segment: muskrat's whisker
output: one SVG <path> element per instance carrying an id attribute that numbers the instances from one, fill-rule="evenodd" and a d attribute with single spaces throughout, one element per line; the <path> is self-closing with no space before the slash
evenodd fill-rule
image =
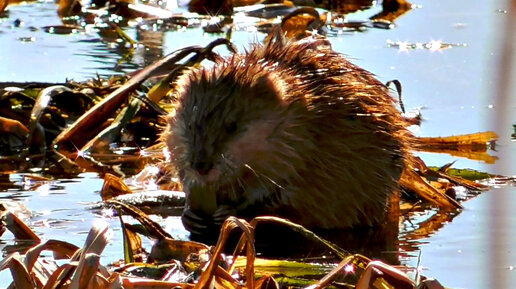
<path id="1" fill-rule="evenodd" d="M 233 193 L 232 198 L 236 198 L 238 195 L 236 188 L 235 190 L 235 185 L 234 183 L 230 183 L 230 187 L 232 192 Z"/>
<path id="2" fill-rule="evenodd" d="M 237 177 L 236 180 L 237 181 L 239 186 L 245 191 L 246 187 L 244 184 L 245 181 L 241 178 L 239 177 Z"/>
<path id="3" fill-rule="evenodd" d="M 225 183 L 229 184 L 230 190 L 231 191 L 227 190 L 227 192 L 230 196 L 232 200 L 238 198 L 238 192 L 235 188 L 236 184 L 231 181 L 232 180 L 231 176 L 234 175 L 234 170 L 235 172 L 236 167 L 233 163 L 232 165 L 231 159 L 227 158 L 222 152 L 220 155 L 221 156 L 219 164 L 222 175 L 225 179 Z M 240 182 L 237 177 L 238 186 L 239 185 L 244 191 L 245 189 L 244 185 L 240 183 Z"/>
<path id="4" fill-rule="evenodd" d="M 269 177 L 262 173 L 258 172 L 249 165 L 245 163 L 244 162 L 244 167 L 248 168 L 254 174 L 255 174 L 260 181 L 261 183 L 261 177 L 262 177 L 266 178 L 269 182 L 273 184 L 277 187 L 281 189 L 285 189 L 275 181 Z M 265 185 L 264 188 L 266 188 Z"/>
<path id="5" fill-rule="evenodd" d="M 238 196 L 238 192 L 235 187 L 235 184 L 232 182 L 228 182 L 231 189 L 231 199 L 236 199 Z M 238 184 L 244 191 L 245 189 L 243 185 L 240 181 L 238 177 L 237 179 Z M 229 181 L 230 178 L 228 176 L 230 175 L 226 173 L 225 175 Z"/>

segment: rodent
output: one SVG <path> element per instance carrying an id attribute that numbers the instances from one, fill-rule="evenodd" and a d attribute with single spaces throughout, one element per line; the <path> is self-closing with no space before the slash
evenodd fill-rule
<path id="1" fill-rule="evenodd" d="M 411 135 L 387 88 L 369 72 L 351 63 L 342 55 L 332 50 L 328 42 L 324 40 L 289 41 L 277 33 L 267 44 L 254 46 L 245 54 L 235 54 L 207 68 L 193 68 L 184 73 L 175 83 L 175 110 L 168 115 L 166 128 L 161 136 L 170 154 L 170 165 L 177 171 L 187 198 L 182 218 L 184 226 L 194 234 L 201 234 L 219 226 L 229 214 L 250 219 L 259 215 L 272 215 L 286 218 L 308 228 L 329 229 L 371 226 L 384 222 L 387 202 L 392 193 L 399 188 L 398 182 L 410 149 Z"/>

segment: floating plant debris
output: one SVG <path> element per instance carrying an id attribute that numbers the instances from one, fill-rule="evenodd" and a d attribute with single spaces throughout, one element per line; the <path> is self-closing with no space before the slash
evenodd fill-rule
<path id="1" fill-rule="evenodd" d="M 299 288 L 311 285 L 310 288 L 326 288 L 337 280 L 356 285 L 356 288 L 371 288 L 372 284 L 386 288 L 428 288 L 426 283 L 432 280 L 435 288 L 443 288 L 439 283 L 432 279 L 423 278 L 412 281 L 403 270 L 410 272 L 410 268 L 395 268 L 381 261 L 373 261 L 363 255 L 351 255 L 300 226 L 279 218 L 271 217 L 258 217 L 249 222 L 232 217 L 225 221 L 222 227 L 219 240 L 216 247 L 212 248 L 196 242 L 175 240 L 158 225 L 137 208 L 114 201 L 109 201 L 110 205 L 117 207 L 118 211 L 130 214 L 139 221 L 143 229 L 121 221 L 124 240 L 123 261 L 111 265 L 106 267 L 100 264 L 100 256 L 112 238 L 114 232 L 105 222 L 99 221 L 95 223 L 89 232 L 82 250 L 66 241 L 56 240 L 41 241 L 29 227 L 0 204 L 1 208 L 2 232 L 6 228 L 14 234 L 19 241 L 28 240 L 33 242 L 22 252 L 13 252 L 0 261 L 0 270 L 10 269 L 13 280 L 13 285 L 17 288 L 67 288 L 61 284 L 69 284 L 70 288 L 163 288 L 210 288 L 209 284 L 214 282 L 217 288 L 279 288 L 279 283 Z M 256 228 L 263 222 L 280 223 L 300 232 L 306 238 L 313 242 L 319 243 L 335 253 L 340 263 L 309 264 L 280 260 L 257 259 L 255 246 Z M 233 255 L 228 258 L 223 254 L 230 235 L 237 230 L 242 231 L 240 241 L 236 244 Z M 149 254 L 142 246 L 141 234 L 156 240 Z M 51 250 L 54 254 L 54 258 L 40 256 L 43 250 Z"/>
<path id="2" fill-rule="evenodd" d="M 34 37 L 19 37 L 18 40 L 24 43 L 31 43 L 36 41 L 36 38 Z"/>
<path id="3" fill-rule="evenodd" d="M 413 43 L 409 42 L 396 41 L 387 40 L 387 47 L 399 49 L 400 51 L 419 50 L 429 50 L 433 52 L 436 51 L 441 51 L 452 48 L 457 47 L 467 47 L 466 43 L 459 44 L 461 43 L 445 43 L 440 40 L 425 42 L 417 42 Z"/>
<path id="4" fill-rule="evenodd" d="M 43 31 L 48 32 L 46 33 L 52 34 L 65 35 L 78 33 L 82 28 L 78 26 L 72 25 L 60 25 L 56 26 L 48 26 L 42 27 Z"/>

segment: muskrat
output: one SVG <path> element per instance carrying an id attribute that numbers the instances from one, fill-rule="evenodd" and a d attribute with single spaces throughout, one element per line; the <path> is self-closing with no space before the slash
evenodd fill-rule
<path id="1" fill-rule="evenodd" d="M 194 234 L 204 234 L 210 228 L 216 228 L 230 215 L 246 218 L 262 215 L 280 216 L 309 228 L 327 229 L 372 226 L 384 222 L 387 202 L 392 193 L 399 188 L 398 183 L 409 148 L 411 135 L 406 128 L 406 124 L 387 88 L 369 72 L 351 63 L 342 55 L 332 50 L 327 40 L 304 40 L 295 42 L 286 40 L 278 33 L 266 45 L 254 45 L 246 54 L 235 54 L 207 68 L 193 68 L 184 73 L 175 83 L 175 109 L 167 118 L 167 126 L 162 136 L 170 153 L 170 163 L 177 171 L 187 197 L 186 205 L 182 217 L 185 227 Z"/>

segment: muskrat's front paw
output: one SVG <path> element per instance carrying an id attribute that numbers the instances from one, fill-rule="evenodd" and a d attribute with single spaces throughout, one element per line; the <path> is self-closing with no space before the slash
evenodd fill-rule
<path id="1" fill-rule="evenodd" d="M 236 214 L 236 209 L 233 208 L 228 206 L 220 206 L 215 212 L 213 215 L 213 220 L 216 225 L 221 226 L 224 221 L 230 216 L 235 216 Z"/>
<path id="2" fill-rule="evenodd" d="M 183 211 L 181 218 L 183 224 L 185 228 L 193 234 L 203 235 L 208 229 L 209 227 L 209 221 L 199 216 L 190 210 L 188 209 L 187 209 Z"/>

